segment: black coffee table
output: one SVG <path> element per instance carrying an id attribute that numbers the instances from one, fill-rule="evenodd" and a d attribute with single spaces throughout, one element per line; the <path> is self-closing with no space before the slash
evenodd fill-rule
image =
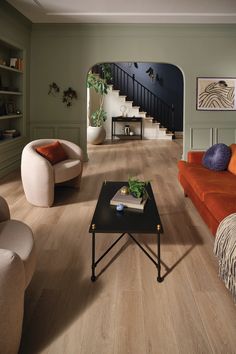
<path id="1" fill-rule="evenodd" d="M 117 211 L 115 206 L 110 206 L 110 201 L 118 189 L 125 185 L 129 184 L 126 182 L 110 182 L 105 181 L 102 186 L 93 217 L 90 226 L 89 231 L 92 235 L 92 273 L 91 280 L 96 281 L 95 269 L 97 265 L 103 258 L 118 242 L 127 233 L 136 244 L 137 244 L 150 260 L 154 263 L 157 268 L 157 281 L 162 283 L 161 270 L 160 245 L 160 236 L 163 232 L 163 229 L 151 186 L 149 182 L 146 188 L 149 196 L 143 211 L 134 209 L 126 208 L 121 212 Z M 97 233 L 122 233 L 103 254 L 95 261 L 95 237 Z M 155 234 L 157 237 L 157 259 L 154 259 L 150 253 L 134 238 L 133 233 L 140 233 Z"/>

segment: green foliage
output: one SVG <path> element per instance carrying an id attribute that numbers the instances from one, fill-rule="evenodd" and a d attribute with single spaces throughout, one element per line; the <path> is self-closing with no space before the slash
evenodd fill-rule
<path id="1" fill-rule="evenodd" d="M 147 195 L 146 186 L 148 182 L 146 181 L 141 181 L 138 179 L 133 178 L 129 178 L 128 181 L 129 189 L 129 193 L 130 193 L 134 196 L 138 198 L 140 198 L 146 195 Z"/>
<path id="2" fill-rule="evenodd" d="M 101 108 L 100 108 L 92 114 L 91 117 L 90 122 L 91 120 L 91 125 L 97 127 L 101 127 L 105 121 L 107 117 L 107 113 Z"/>
<path id="3" fill-rule="evenodd" d="M 96 92 L 102 96 L 107 94 L 108 92 L 108 85 L 105 80 L 90 72 L 88 75 L 87 82 L 87 87 L 89 88 L 93 88 Z"/>
<path id="4" fill-rule="evenodd" d="M 112 78 L 111 65 L 107 63 L 105 64 L 101 64 L 100 66 L 102 70 L 103 74 L 103 77 L 106 82 L 109 83 L 112 81 Z"/>
<path id="5" fill-rule="evenodd" d="M 107 117 L 107 115 L 103 108 L 104 97 L 108 92 L 109 87 L 106 80 L 109 76 L 109 72 L 106 66 L 106 65 L 110 65 L 108 64 L 103 64 L 103 65 L 105 69 L 104 73 L 107 73 L 104 75 L 104 79 L 100 78 L 99 76 L 94 74 L 90 71 L 87 78 L 87 87 L 89 88 L 93 88 L 100 96 L 100 106 L 98 110 L 97 110 L 91 115 L 90 120 L 90 124 L 93 126 L 97 127 L 101 127 L 105 121 Z"/>

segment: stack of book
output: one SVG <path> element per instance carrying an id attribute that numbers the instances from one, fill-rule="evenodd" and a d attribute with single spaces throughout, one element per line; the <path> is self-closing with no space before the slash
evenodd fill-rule
<path id="1" fill-rule="evenodd" d="M 16 65 L 16 69 L 21 70 L 19 71 L 23 71 L 23 59 L 19 58 L 17 58 Z"/>
<path id="2" fill-rule="evenodd" d="M 7 129 L 9 130 L 4 130 L 2 134 L 3 137 L 6 138 L 14 138 L 19 136 L 20 135 L 19 131 L 18 131 L 15 129 Z"/>
<path id="3" fill-rule="evenodd" d="M 130 194 L 123 194 L 122 195 L 121 190 L 123 187 L 119 189 L 114 196 L 110 201 L 110 205 L 115 205 L 123 204 L 125 207 L 132 208 L 140 210 L 143 210 L 147 200 L 147 198 L 137 198 L 133 196 Z"/>

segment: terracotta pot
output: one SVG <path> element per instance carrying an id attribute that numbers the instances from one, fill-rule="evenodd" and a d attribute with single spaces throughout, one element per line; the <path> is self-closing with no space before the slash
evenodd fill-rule
<path id="1" fill-rule="evenodd" d="M 106 136 L 106 132 L 103 126 L 101 127 L 96 127 L 88 126 L 87 131 L 87 142 L 94 145 L 101 144 L 104 142 Z"/>

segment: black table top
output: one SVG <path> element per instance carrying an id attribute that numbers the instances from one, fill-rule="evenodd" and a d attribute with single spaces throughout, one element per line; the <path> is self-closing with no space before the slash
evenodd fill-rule
<path id="1" fill-rule="evenodd" d="M 116 117 L 112 117 L 112 121 L 115 122 L 115 121 L 120 122 L 118 121 L 125 122 L 130 122 L 135 121 L 133 122 L 137 121 L 136 122 L 140 121 L 140 122 L 142 121 L 142 117 L 127 117 L 120 116 Z"/>
<path id="2" fill-rule="evenodd" d="M 93 217 L 90 226 L 89 231 L 91 234 L 94 230 L 96 233 L 153 233 L 157 234 L 157 225 L 160 225 L 160 233 L 163 233 L 163 229 L 150 182 L 146 187 L 149 197 L 143 210 L 138 210 L 129 208 L 125 208 L 122 212 L 117 211 L 115 206 L 110 206 L 110 201 L 117 191 L 119 189 L 123 186 L 129 184 L 126 182 L 109 182 L 111 181 L 103 183 Z M 95 229 L 92 228 L 92 225 L 95 225 Z"/>

